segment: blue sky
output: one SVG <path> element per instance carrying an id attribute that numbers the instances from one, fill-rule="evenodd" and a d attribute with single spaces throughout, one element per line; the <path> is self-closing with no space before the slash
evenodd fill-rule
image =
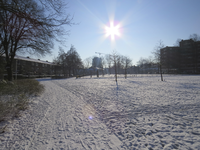
<path id="1" fill-rule="evenodd" d="M 129 56 L 132 60 L 134 66 L 141 57 L 145 58 L 151 55 L 152 52 L 159 40 L 162 40 L 165 46 L 173 46 L 177 39 L 185 39 L 189 38 L 189 35 L 195 33 L 200 35 L 200 0 L 71 0 L 67 2 L 69 8 L 65 12 L 75 16 L 74 17 L 73 22 L 80 24 L 69 27 L 71 26 L 66 26 L 66 30 L 70 30 L 70 36 L 67 37 L 66 46 L 68 47 L 64 47 L 60 44 L 55 44 L 52 55 L 48 55 L 40 59 L 52 61 L 52 59 L 58 55 L 58 46 L 61 46 L 66 51 L 70 49 L 71 44 L 74 45 L 82 59 L 83 60 L 88 57 L 95 56 L 99 56 L 94 52 L 99 52 L 108 54 L 115 50 L 120 54 L 127 56 Z M 112 20 L 115 25 L 119 25 L 120 37 L 116 36 L 114 41 L 107 37 L 105 37 L 105 26 L 108 26 Z"/>

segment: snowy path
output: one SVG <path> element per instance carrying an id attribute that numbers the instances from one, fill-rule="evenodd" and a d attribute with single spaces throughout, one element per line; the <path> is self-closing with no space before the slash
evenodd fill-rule
<path id="1" fill-rule="evenodd" d="M 79 150 L 88 149 L 98 150 L 107 149 L 170 149 L 200 149 L 200 76 L 169 76 L 165 77 L 166 81 L 162 82 L 158 81 L 158 77 L 132 77 L 127 79 L 119 78 L 118 84 L 115 83 L 113 78 L 107 77 L 98 79 L 94 78 L 68 79 L 39 81 L 46 86 L 46 91 L 39 97 L 33 97 L 30 109 L 25 111 L 21 118 L 15 119 L 8 127 L 8 131 L 0 135 L 0 149 L 36 149 L 41 150 L 56 149 L 71 150 L 75 149 Z"/>

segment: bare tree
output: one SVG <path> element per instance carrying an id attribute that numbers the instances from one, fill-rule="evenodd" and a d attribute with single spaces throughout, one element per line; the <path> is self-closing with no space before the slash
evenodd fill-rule
<path id="1" fill-rule="evenodd" d="M 45 55 L 52 52 L 50 51 L 53 47 L 53 40 L 61 41 L 58 35 L 63 35 L 69 33 L 67 32 L 65 33 L 61 27 L 64 25 L 71 25 L 71 19 L 68 14 L 67 17 L 62 18 L 60 13 L 62 7 L 57 7 L 57 5 L 50 7 L 51 0 L 49 0 L 47 4 L 43 1 L 41 1 L 43 7 L 37 3 L 40 1 L 31 0 L 0 0 L 0 4 L 2 4 L 1 8 L 5 8 L 0 10 L 0 44 L 1 54 L 4 53 L 6 57 L 6 67 L 8 76 L 8 80 L 12 81 L 12 66 L 14 58 L 17 52 L 21 52 L 24 51 L 28 52 L 32 54 Z M 50 9 L 43 9 L 48 7 Z M 49 10 L 47 14 L 46 10 Z M 53 0 L 52 3 L 56 1 Z M 54 12 L 53 14 L 49 12 Z M 57 16 L 57 18 L 54 17 Z"/>
<path id="2" fill-rule="evenodd" d="M 127 77 L 127 70 L 131 65 L 132 61 L 129 57 L 125 56 L 123 56 L 123 63 L 124 69 L 125 73 L 124 71 L 125 76 L 125 80 Z"/>
<path id="3" fill-rule="evenodd" d="M 140 61 L 137 61 L 137 66 L 142 66 L 143 62 L 143 58 L 142 57 L 138 60 Z"/>
<path id="4" fill-rule="evenodd" d="M 62 0 L 36 0 L 38 1 L 32 0 L 31 2 L 37 2 L 38 5 L 42 6 L 43 10 L 46 14 L 44 18 L 43 19 L 47 18 L 46 19 L 46 20 L 51 19 L 54 23 L 55 26 L 58 26 L 64 23 L 65 24 L 71 24 L 70 19 L 69 21 L 70 14 L 69 14 L 66 15 L 65 11 L 66 11 L 68 4 L 69 3 L 66 3 Z M 31 15 L 28 13 L 23 9 L 27 2 L 23 3 L 24 0 L 0 0 L 0 10 L 12 13 L 16 15 L 17 15 L 17 17 L 25 19 L 31 21 L 35 21 L 35 19 L 31 13 Z M 32 7 L 31 4 L 33 3 L 29 3 L 30 5 L 30 7 Z M 20 5 L 25 5 L 21 7 Z M 40 18 L 42 17 L 41 15 Z M 31 1 L 27 1 L 29 2 Z"/>
<path id="5" fill-rule="evenodd" d="M 162 41 L 160 40 L 154 49 L 154 51 L 152 52 L 154 56 L 154 60 L 156 64 L 157 64 L 159 69 L 158 69 L 160 72 L 161 77 L 161 81 L 163 81 L 162 70 L 162 66 L 161 53 L 161 49 L 164 48 L 164 45 Z"/>
<path id="6" fill-rule="evenodd" d="M 118 74 L 124 73 L 123 72 L 124 65 L 123 67 L 124 64 L 123 61 L 123 56 L 122 55 L 118 55 L 117 64 L 117 70 Z"/>
<path id="7" fill-rule="evenodd" d="M 144 73 L 145 65 L 146 67 L 147 59 L 142 57 L 141 57 L 139 61 L 137 62 L 137 66 L 140 66 L 140 71 L 142 68 L 142 72 L 140 73 Z"/>
<path id="8" fill-rule="evenodd" d="M 87 69 L 92 66 L 92 57 L 87 57 L 89 58 L 86 58 L 83 62 L 85 68 Z"/>
<path id="9" fill-rule="evenodd" d="M 148 59 L 148 63 L 149 73 L 152 73 L 152 70 L 149 69 L 152 68 L 154 65 L 154 61 L 153 56 L 149 56 Z"/>
<path id="10" fill-rule="evenodd" d="M 188 37 L 191 39 L 196 42 L 196 41 L 200 41 L 200 36 L 197 34 L 192 34 Z"/>
<path id="11" fill-rule="evenodd" d="M 174 44 L 174 46 L 180 46 L 180 42 L 181 40 L 179 37 Z"/>
<path id="12" fill-rule="evenodd" d="M 110 58 L 113 64 L 115 72 L 115 80 L 117 83 L 117 73 L 118 75 L 117 68 L 117 64 L 119 61 L 119 56 L 116 51 L 113 51 L 111 55 L 110 54 Z"/>
<path id="13" fill-rule="evenodd" d="M 84 70 L 84 74 L 85 74 L 89 75 L 87 74 L 89 73 L 87 69 L 89 69 L 92 65 L 92 57 L 90 57 L 86 58 L 83 62 Z M 86 70 L 87 70 L 87 71 L 86 72 Z"/>
<path id="14" fill-rule="evenodd" d="M 5 61 L 4 61 L 3 57 L 0 57 L 0 80 L 2 80 L 4 76 L 3 75 L 5 70 L 5 66 L 3 65 L 5 65 Z"/>
<path id="15" fill-rule="evenodd" d="M 137 61 L 138 66 L 139 66 L 143 69 L 143 73 L 149 73 L 150 71 L 150 69 L 154 63 L 153 58 L 154 57 L 150 56 L 147 58 L 142 58 L 142 56 L 138 62 Z"/>

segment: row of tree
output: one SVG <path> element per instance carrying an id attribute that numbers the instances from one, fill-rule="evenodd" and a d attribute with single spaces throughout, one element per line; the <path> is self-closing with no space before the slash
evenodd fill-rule
<path id="1" fill-rule="evenodd" d="M 79 70 L 83 68 L 82 60 L 81 59 L 79 55 L 76 50 L 76 49 L 72 44 L 70 49 L 70 51 L 69 49 L 66 53 L 60 46 L 59 51 L 59 53 L 57 57 L 52 61 L 63 68 L 60 69 L 63 70 L 63 74 L 66 76 L 76 75 Z"/>
<path id="2" fill-rule="evenodd" d="M 110 54 L 106 54 L 105 56 L 99 57 L 93 56 L 95 57 L 89 57 L 84 60 L 83 65 L 84 63 L 84 68 L 87 69 L 91 68 L 95 68 L 99 69 L 99 68 L 103 70 L 106 68 L 108 69 L 108 73 L 111 74 L 113 69 L 115 74 L 115 79 L 117 82 L 117 74 L 125 74 L 125 78 L 127 78 L 127 69 L 132 66 L 132 61 L 129 57 L 118 54 L 116 51 L 114 51 Z M 103 73 L 104 75 L 104 72 Z"/>
<path id="3" fill-rule="evenodd" d="M 99 57 L 95 56 L 86 58 L 82 63 L 82 61 L 76 49 L 72 44 L 71 47 L 66 53 L 63 48 L 61 48 L 60 46 L 58 55 L 53 61 L 53 62 L 61 67 L 61 70 L 63 70 L 63 74 L 66 76 L 77 75 L 80 70 L 84 70 L 83 74 L 86 73 L 86 70 L 93 69 L 97 71 L 98 74 L 100 69 L 104 75 L 104 69 L 107 68 L 109 74 L 114 73 L 115 73 L 116 80 L 117 82 L 117 74 L 124 74 L 126 79 L 127 77 L 127 69 L 132 66 L 132 61 L 129 57 L 118 54 L 116 51 L 113 51 L 112 54 L 106 54 L 105 56 Z M 114 72 L 110 71 L 113 70 L 114 70 Z"/>

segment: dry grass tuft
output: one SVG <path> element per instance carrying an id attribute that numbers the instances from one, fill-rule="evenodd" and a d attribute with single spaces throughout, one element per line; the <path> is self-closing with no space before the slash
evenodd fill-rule
<path id="1" fill-rule="evenodd" d="M 19 80 L 12 82 L 1 82 L 0 85 L 0 122 L 6 120 L 10 119 L 14 117 L 18 117 L 20 111 L 23 111 L 27 109 L 29 104 L 29 97 L 34 96 L 36 96 L 40 94 L 44 91 L 44 86 L 40 84 L 37 80 L 31 79 L 26 79 L 24 80 Z"/>

